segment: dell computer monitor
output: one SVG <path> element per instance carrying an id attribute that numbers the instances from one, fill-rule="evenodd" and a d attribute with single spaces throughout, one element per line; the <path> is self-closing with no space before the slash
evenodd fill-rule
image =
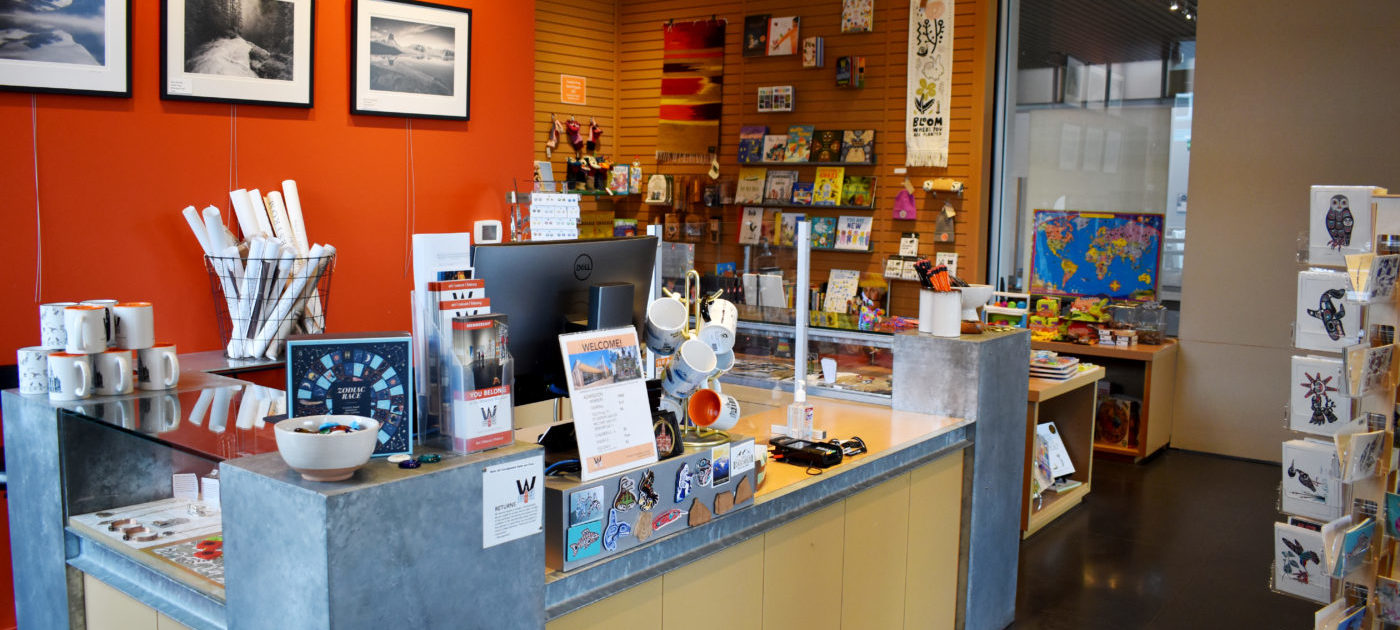
<path id="1" fill-rule="evenodd" d="M 515 401 L 517 405 L 530 403 L 568 395 L 564 372 L 557 335 L 583 329 L 588 318 L 589 292 L 593 285 L 623 282 L 633 284 L 632 323 L 642 334 L 657 252 L 656 237 L 628 238 L 487 244 L 477 246 L 474 255 L 475 276 L 485 280 L 485 291 L 492 313 L 506 315 L 509 332 L 509 347 L 515 366 Z"/>

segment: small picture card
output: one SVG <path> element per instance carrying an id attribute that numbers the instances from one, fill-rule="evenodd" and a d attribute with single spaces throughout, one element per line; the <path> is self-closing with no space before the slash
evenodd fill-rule
<path id="1" fill-rule="evenodd" d="M 1295 327 L 1295 345 L 1302 349 L 1339 352 L 1360 340 L 1363 306 L 1344 300 L 1351 283 L 1346 272 L 1311 270 L 1299 272 Z"/>
<path id="2" fill-rule="evenodd" d="M 899 243 L 899 256 L 918 256 L 919 234 L 915 232 L 907 232 L 902 234 Z"/>

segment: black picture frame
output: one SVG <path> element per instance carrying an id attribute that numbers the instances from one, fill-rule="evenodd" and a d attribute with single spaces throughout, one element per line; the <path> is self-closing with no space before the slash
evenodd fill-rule
<path id="1" fill-rule="evenodd" d="M 267 105 L 300 108 L 314 107 L 315 0 L 288 0 L 284 3 L 292 15 L 275 16 L 277 22 L 291 21 L 291 48 L 276 49 L 284 29 L 265 25 L 249 27 L 236 38 L 222 37 L 190 45 L 186 38 L 210 38 L 209 32 L 243 31 L 243 26 L 216 21 L 215 0 L 161 0 L 159 81 L 160 97 L 165 100 Z M 189 59 L 192 46 L 197 46 L 195 58 L 210 53 L 221 43 L 227 47 L 250 46 L 248 67 L 216 63 L 212 54 L 204 71 L 190 69 L 190 63 L 202 63 Z M 192 4 L 201 5 L 206 3 L 210 6 L 199 7 L 200 25 L 192 25 L 185 14 Z M 236 6 L 258 0 L 232 0 L 233 4 L 218 2 L 223 6 Z M 290 78 L 270 76 L 287 73 Z"/>
<path id="2" fill-rule="evenodd" d="M 97 64 L 107 69 L 93 73 L 91 63 L 72 63 L 56 60 L 60 58 L 71 58 L 75 54 L 92 54 L 87 45 L 77 41 L 65 30 L 34 20 L 34 32 L 62 33 L 57 41 L 66 51 L 47 46 L 34 51 L 35 60 L 0 59 L 0 90 L 18 92 L 68 94 L 130 98 L 132 93 L 132 0 L 105 0 L 101 19 L 90 16 L 75 16 L 81 18 L 103 20 L 103 59 Z M 0 3 L 0 18 L 21 8 L 17 3 Z M 50 13 L 61 13 L 72 9 L 71 5 Z M 13 24 L 7 28 L 26 28 L 25 24 Z M 119 14 L 112 16 L 114 10 Z"/>
<path id="3" fill-rule="evenodd" d="M 470 121 L 471 85 L 471 54 L 473 9 L 413 0 L 352 0 L 351 23 L 350 106 L 352 114 Z M 414 34 L 416 43 L 399 43 L 396 38 L 404 33 L 404 26 L 429 27 Z M 411 62 L 410 72 L 398 72 L 396 66 Z M 450 57 L 450 74 L 444 74 L 443 64 Z M 404 47 L 418 52 L 404 52 Z"/>

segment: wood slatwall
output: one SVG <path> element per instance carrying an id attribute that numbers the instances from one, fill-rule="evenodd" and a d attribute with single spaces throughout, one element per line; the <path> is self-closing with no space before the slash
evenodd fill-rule
<path id="1" fill-rule="evenodd" d="M 892 217 L 893 200 L 905 177 L 893 171 L 903 166 L 908 4 L 900 0 L 877 0 L 874 33 L 840 34 L 841 2 L 831 0 L 817 4 L 793 0 L 615 0 L 588 0 L 567 5 L 553 0 L 537 4 L 537 130 L 541 157 L 549 112 L 558 107 L 558 73 L 581 67 L 590 72 L 589 103 L 614 104 L 617 124 L 610 125 L 603 150 L 625 157 L 640 156 L 645 174 L 658 172 L 654 157 L 662 57 L 662 29 L 666 22 L 720 17 L 727 20 L 720 161 L 723 178 L 737 178 L 737 142 L 740 126 L 766 124 L 772 133 L 784 133 L 789 125 L 810 124 L 819 129 L 876 128 L 876 166 L 847 168 L 847 173 L 878 175 L 872 254 L 814 250 L 812 257 L 814 281 L 823 281 L 832 267 L 881 273 L 886 257 L 896 253 L 901 232 L 919 231 L 923 256 L 950 249 L 959 253 L 960 275 L 970 281 L 985 281 L 991 122 L 991 86 L 995 40 L 995 3 L 988 0 L 956 0 L 949 161 L 948 168 L 911 168 L 908 175 L 917 188 L 928 177 L 953 177 L 967 185 L 963 197 L 917 194 L 920 210 L 918 221 L 896 221 Z M 802 37 L 824 37 L 825 68 L 802 69 L 800 55 L 781 57 L 742 57 L 740 43 L 746 14 L 800 15 Z M 712 272 L 715 262 L 734 261 L 742 266 L 743 252 L 735 242 L 741 208 L 730 206 L 721 211 L 699 210 L 701 214 L 724 217 L 721 246 L 697 245 L 697 268 Z M 793 113 L 756 113 L 757 87 L 793 84 L 797 96 Z M 834 81 L 836 59 L 849 54 L 866 57 L 866 86 L 862 89 L 837 89 Z M 957 208 L 955 244 L 934 246 L 932 237 L 935 213 L 946 198 Z M 917 313 L 917 283 L 895 281 L 892 288 L 893 313 L 901 315 Z M 636 216 L 641 223 L 660 223 L 668 210 L 629 202 L 616 203 L 618 216 Z M 707 169 L 701 166 L 661 165 L 661 173 L 701 177 Z M 794 166 L 803 182 L 813 180 L 815 166 Z M 801 208 L 810 215 L 838 216 L 844 211 Z M 616 80 L 606 79 L 609 55 L 616 59 Z M 607 20 L 615 22 L 615 39 L 607 41 Z M 592 33 L 575 28 L 584 23 L 597 23 Z"/>

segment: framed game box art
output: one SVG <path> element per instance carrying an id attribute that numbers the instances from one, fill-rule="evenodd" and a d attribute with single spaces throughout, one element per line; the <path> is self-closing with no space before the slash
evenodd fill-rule
<path id="1" fill-rule="evenodd" d="M 374 455 L 411 454 L 413 449 L 414 401 L 412 366 L 412 336 L 406 332 L 294 335 L 287 340 L 287 366 L 288 418 L 328 414 L 346 414 L 373 418 L 381 424 Z"/>

